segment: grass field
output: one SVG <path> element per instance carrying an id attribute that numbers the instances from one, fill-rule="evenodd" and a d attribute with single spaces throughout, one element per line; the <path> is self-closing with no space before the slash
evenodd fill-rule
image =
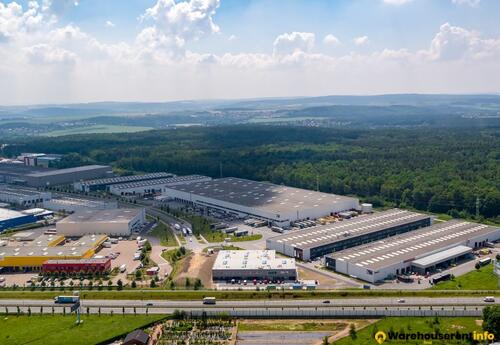
<path id="1" fill-rule="evenodd" d="M 237 236 L 231 236 L 231 242 L 236 242 L 251 241 L 258 240 L 262 238 L 262 235 L 260 234 L 252 234 L 252 235 L 236 237 Z"/>
<path id="2" fill-rule="evenodd" d="M 323 299 L 346 298 L 392 297 L 394 298 L 403 297 L 460 297 L 469 296 L 473 297 L 494 296 L 500 297 L 499 290 L 423 290 L 365 290 L 361 289 L 345 290 L 286 291 L 225 291 L 203 290 L 194 291 L 190 290 L 186 291 L 180 290 L 174 291 L 154 289 L 149 290 L 95 291 L 81 290 L 80 294 L 82 299 L 105 299 L 116 300 L 123 299 L 128 300 L 133 299 L 142 300 L 151 299 L 196 300 L 209 296 L 213 296 L 218 299 L 233 300 L 260 299 Z M 18 289 L 17 291 L 0 290 L 0 299 L 52 299 L 56 296 L 61 295 L 61 291 L 22 291 Z"/>
<path id="3" fill-rule="evenodd" d="M 430 289 L 437 290 L 499 290 L 498 278 L 493 271 L 493 263 L 476 270 L 472 271 L 461 276 L 456 277 L 452 280 L 442 282 L 435 285 Z"/>
<path id="4" fill-rule="evenodd" d="M 438 331 L 442 333 L 467 333 L 475 331 L 481 331 L 481 327 L 476 324 L 475 318 L 422 318 L 405 317 L 401 318 L 386 318 L 357 332 L 355 340 L 349 336 L 345 337 L 335 342 L 335 345 L 356 345 L 377 344 L 374 339 L 374 335 L 379 331 L 387 333 L 392 330 L 394 332 L 410 333 L 417 332 L 425 333 Z M 426 343 L 434 345 L 471 344 L 466 340 L 455 341 L 449 340 L 434 340 L 426 342 L 422 340 L 392 340 L 388 339 L 382 344 L 393 345 L 410 345 L 417 344 L 421 345 Z"/>
<path id="5" fill-rule="evenodd" d="M 129 316 L 115 315 L 113 316 L 107 315 L 97 316 L 99 315 L 82 316 L 83 324 L 76 326 L 74 315 L 63 316 L 59 315 L 32 315 L 31 317 L 10 315 L 8 316 L 0 315 L 0 343 L 12 345 L 24 344 L 37 345 L 58 345 L 62 344 L 81 345 L 88 345 L 97 344 L 111 339 L 162 319 L 165 316 L 155 315 L 145 315 Z"/>
<path id="6" fill-rule="evenodd" d="M 175 238 L 173 231 L 164 222 L 160 221 L 156 226 L 150 233 L 154 236 L 159 238 L 160 240 L 160 244 L 163 246 L 170 247 L 174 247 L 178 246 L 178 244 Z"/>
<path id="7" fill-rule="evenodd" d="M 43 136 L 53 136 L 51 137 L 60 136 L 78 134 L 103 133 L 130 133 L 150 130 L 154 128 L 150 127 L 130 126 L 108 125 L 92 125 L 94 126 L 89 126 L 75 127 L 63 130 L 58 130 L 50 132 L 44 133 Z"/>

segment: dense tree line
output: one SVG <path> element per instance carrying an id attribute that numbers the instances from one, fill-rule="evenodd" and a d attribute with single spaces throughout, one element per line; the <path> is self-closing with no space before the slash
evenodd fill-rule
<path id="1" fill-rule="evenodd" d="M 368 130 L 257 126 L 227 126 L 223 127 L 193 128 L 144 132 L 131 134 L 100 134 L 29 140 L 7 147 L 4 153 L 13 154 L 23 151 L 36 151 L 68 154 L 60 166 L 72 166 L 84 163 L 110 163 L 121 173 L 167 171 L 182 174 L 198 173 L 219 177 L 221 164 L 223 176 L 232 176 L 269 181 L 307 188 L 316 189 L 318 182 L 321 191 L 355 195 L 379 205 L 392 205 L 448 214 L 457 217 L 473 217 L 476 212 L 476 199 L 479 198 L 479 216 L 500 223 L 500 131 L 496 129 L 433 129 L 429 127 L 420 129 L 378 129 Z"/>

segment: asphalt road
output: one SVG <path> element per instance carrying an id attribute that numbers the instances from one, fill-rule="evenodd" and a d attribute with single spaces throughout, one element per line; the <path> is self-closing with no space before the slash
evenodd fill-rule
<path id="1" fill-rule="evenodd" d="M 147 300 L 143 301 L 133 300 L 82 300 L 81 305 L 87 307 L 117 307 L 119 308 L 144 307 L 149 303 L 151 308 L 170 308 L 175 309 L 206 308 L 253 308 L 257 309 L 268 308 L 325 308 L 348 307 L 412 307 L 440 307 L 447 306 L 451 307 L 458 306 L 483 306 L 495 304 L 500 304 L 498 300 L 494 303 L 488 302 L 484 302 L 482 297 L 435 298 L 405 298 L 403 303 L 396 298 L 367 298 L 345 299 L 333 299 L 326 303 L 322 300 L 257 300 L 227 301 L 219 300 L 216 305 L 204 305 L 201 300 L 172 301 L 164 300 Z M 28 300 L 2 299 L 0 302 L 0 307 L 11 306 L 39 307 L 42 306 L 62 306 L 51 300 Z"/>

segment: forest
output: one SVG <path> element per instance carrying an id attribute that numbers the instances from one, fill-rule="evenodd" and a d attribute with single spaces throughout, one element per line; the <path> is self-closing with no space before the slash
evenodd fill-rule
<path id="1" fill-rule="evenodd" d="M 52 138 L 28 138 L 4 145 L 3 155 L 12 156 L 21 152 L 66 153 L 60 167 L 97 163 L 112 165 L 117 173 L 126 174 L 141 172 L 167 171 L 179 174 L 205 174 L 213 177 L 230 176 L 266 181 L 334 193 L 357 196 L 377 206 L 398 206 L 439 213 L 446 213 L 452 216 L 500 223 L 500 131 L 496 128 L 435 128 L 343 129 L 246 125 L 201 127 L 161 130 L 124 134 L 93 134 Z"/>

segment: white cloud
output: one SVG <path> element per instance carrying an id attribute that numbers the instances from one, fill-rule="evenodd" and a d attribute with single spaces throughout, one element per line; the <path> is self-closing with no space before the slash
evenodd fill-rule
<path id="1" fill-rule="evenodd" d="M 114 28 L 115 26 L 115 25 L 112 21 L 108 20 L 105 22 L 105 26 L 109 28 Z"/>
<path id="2" fill-rule="evenodd" d="M 230 35 L 228 38 L 228 41 L 233 41 L 237 39 L 238 38 L 234 35 Z"/>
<path id="3" fill-rule="evenodd" d="M 22 7 L 14 3 L 0 4 L 0 81 L 9 87 L 0 87 L 0 103 L 31 103 L 72 102 L 102 100 L 145 100 L 308 95 L 340 93 L 429 92 L 493 92 L 500 89 L 500 38 L 485 37 L 478 32 L 444 23 L 429 41 L 429 46 L 421 50 L 395 49 L 382 49 L 363 54 L 355 52 L 342 56 L 334 56 L 315 52 L 315 34 L 306 32 L 284 33 L 268 43 L 267 52 L 255 53 L 214 54 L 210 51 L 198 52 L 190 51 L 186 43 L 220 31 L 212 19 L 219 1 L 190 0 L 184 3 L 171 1 L 160 10 L 143 18 L 148 22 L 129 43 L 120 42 L 104 43 L 75 25 L 62 25 L 54 14 L 46 12 L 35 3 Z M 337 40 L 323 37 L 324 44 L 336 44 Z M 166 19 L 171 11 L 182 14 Z M 367 36 L 361 36 L 358 42 L 366 44 Z M 180 5 L 189 7 L 189 11 L 179 9 Z M 171 27 L 165 27 L 166 23 L 177 23 Z"/>
<path id="4" fill-rule="evenodd" d="M 158 0 L 156 4 L 152 7 L 147 9 L 141 17 L 142 20 L 154 19 L 157 29 L 162 31 L 166 35 L 170 35 L 182 40 L 198 39 L 205 35 L 219 32 L 220 28 L 215 24 L 213 18 L 220 4 L 220 0 L 191 0 L 177 3 L 173 0 Z"/>
<path id="5" fill-rule="evenodd" d="M 433 39 L 430 46 L 429 50 L 421 51 L 420 54 L 432 60 L 449 60 L 465 58 L 483 58 L 500 54 L 500 39 L 488 39 L 482 38 L 478 32 L 465 29 L 457 26 L 453 26 L 448 23 L 442 24 L 439 31 Z"/>
<path id="6" fill-rule="evenodd" d="M 332 46 L 338 45 L 340 44 L 340 40 L 335 36 L 331 34 L 329 34 L 325 36 L 323 42 L 328 45 L 334 45 Z"/>
<path id="7" fill-rule="evenodd" d="M 353 41 L 355 45 L 360 46 L 365 45 L 369 43 L 368 36 L 362 36 L 358 37 L 355 37 Z"/>
<path id="8" fill-rule="evenodd" d="M 72 64 L 76 62 L 77 58 L 76 54 L 64 49 L 48 45 L 49 44 L 38 44 L 33 46 L 26 48 L 25 49 L 26 54 L 30 62 L 37 64 Z"/>
<path id="9" fill-rule="evenodd" d="M 476 7 L 480 4 L 480 0 L 452 0 L 453 3 L 459 5 L 467 5 L 472 7 Z"/>
<path id="10" fill-rule="evenodd" d="M 273 46 L 273 53 L 277 55 L 283 55 L 292 54 L 295 52 L 308 52 L 312 50 L 314 46 L 315 40 L 315 34 L 306 32 L 294 32 L 290 33 L 284 33 L 278 36 L 275 40 Z"/>
<path id="11" fill-rule="evenodd" d="M 413 2 L 413 0 L 383 0 L 383 2 L 384 4 L 400 6 L 408 3 Z"/>

